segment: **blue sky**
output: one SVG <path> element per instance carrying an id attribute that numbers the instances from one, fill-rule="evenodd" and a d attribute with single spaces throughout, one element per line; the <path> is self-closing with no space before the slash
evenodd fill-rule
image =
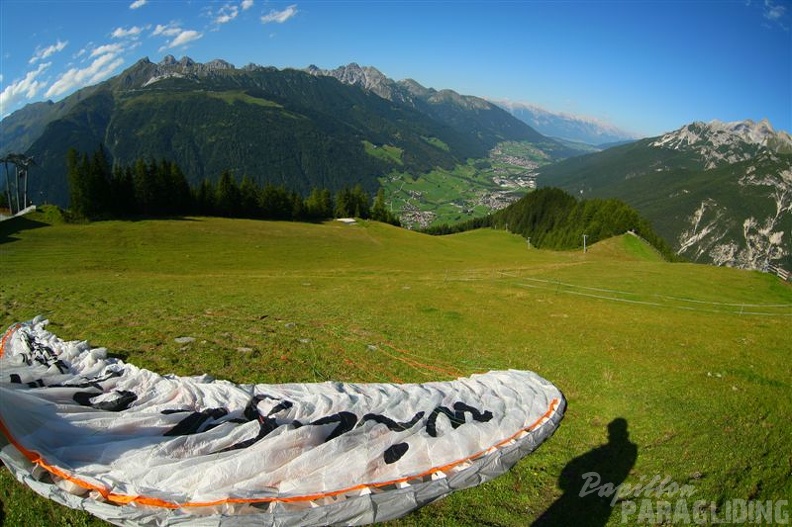
<path id="1" fill-rule="evenodd" d="M 145 56 L 158 63 L 165 55 L 188 56 L 201 63 L 220 57 L 240 67 L 252 63 L 268 66 L 304 68 L 312 64 L 328 69 L 353 62 L 375 67 L 393 79 L 412 78 L 427 87 L 449 88 L 464 94 L 538 105 L 548 110 L 595 117 L 641 136 L 655 136 L 696 120 L 769 119 L 777 130 L 792 131 L 792 8 L 791 0 L 483 1 L 362 1 L 166 0 L 1 0 L 0 5 L 0 115 L 6 115 L 30 102 L 62 99 L 79 88 L 111 77 Z"/>

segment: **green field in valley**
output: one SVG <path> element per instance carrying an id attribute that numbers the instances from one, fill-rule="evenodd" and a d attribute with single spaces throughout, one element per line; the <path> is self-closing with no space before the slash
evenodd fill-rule
<path id="1" fill-rule="evenodd" d="M 569 408 L 556 435 L 503 476 L 476 488 L 460 491 L 388 526 L 525 526 L 562 506 L 577 525 L 622 525 L 622 511 L 648 501 L 653 523 L 676 523 L 662 513 L 662 501 L 676 504 L 680 493 L 641 493 L 595 514 L 576 495 L 583 480 L 558 481 L 583 455 L 599 472 L 620 461 L 627 464 L 625 485 L 645 485 L 657 476 L 687 490 L 688 508 L 697 500 L 724 509 L 735 500 L 777 503 L 792 496 L 792 341 L 792 288 L 772 275 L 709 266 L 663 262 L 652 249 L 628 234 L 593 245 L 587 253 L 531 250 L 523 238 L 501 231 L 485 230 L 438 238 L 372 222 L 311 224 L 205 218 L 64 224 L 41 212 L 0 223 L 0 326 L 43 315 L 51 321 L 49 329 L 63 339 L 85 339 L 138 366 L 179 375 L 207 374 L 240 383 L 314 382 L 328 380 L 364 382 L 416 382 L 446 380 L 488 370 L 514 368 L 532 370 L 555 383 L 567 396 Z M 21 485 L 4 468 L 0 470 L 0 514 L 6 526 L 99 526 L 104 522 L 42 499 Z M 638 452 L 635 461 L 597 459 L 598 448 L 608 442 L 608 423 L 623 418 Z M 648 523 L 636 513 L 625 517 L 625 524 Z M 181 345 L 175 338 L 193 336 L 196 341 Z"/>

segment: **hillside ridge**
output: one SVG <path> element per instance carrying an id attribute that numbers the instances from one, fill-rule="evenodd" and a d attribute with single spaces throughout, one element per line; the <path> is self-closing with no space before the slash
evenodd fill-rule
<path id="1" fill-rule="evenodd" d="M 633 205 L 650 221 L 679 256 L 693 261 L 753 269 L 763 269 L 772 264 L 787 268 L 792 268 L 791 224 L 792 216 L 792 138 L 787 132 L 774 130 L 769 121 L 694 122 L 661 136 L 639 140 L 634 143 L 564 161 L 538 169 L 539 186 L 557 186 L 584 197 L 616 197 Z"/>

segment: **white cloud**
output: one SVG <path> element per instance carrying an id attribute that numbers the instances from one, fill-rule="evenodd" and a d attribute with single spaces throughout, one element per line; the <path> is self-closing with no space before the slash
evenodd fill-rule
<path id="1" fill-rule="evenodd" d="M 151 36 L 157 36 L 174 37 L 158 50 L 163 51 L 172 48 L 186 45 L 190 42 L 197 40 L 203 37 L 203 33 L 195 30 L 184 30 L 173 22 L 165 25 L 158 24 L 152 32 Z"/>
<path id="2" fill-rule="evenodd" d="M 37 48 L 36 52 L 33 57 L 29 60 L 29 64 L 33 64 L 38 61 L 46 58 L 57 52 L 61 51 L 67 46 L 68 42 L 63 42 L 58 39 L 57 43 L 42 49 L 43 48 Z"/>
<path id="3" fill-rule="evenodd" d="M 773 21 L 777 21 L 781 19 L 784 15 L 786 11 L 786 7 L 782 5 L 775 4 L 773 0 L 765 0 L 764 6 L 765 6 L 764 16 L 769 20 Z"/>
<path id="4" fill-rule="evenodd" d="M 165 45 L 161 50 L 173 48 L 186 45 L 190 42 L 197 40 L 203 37 L 203 34 L 197 31 L 193 30 L 184 30 L 179 33 L 176 37 Z"/>
<path id="5" fill-rule="evenodd" d="M 42 89 L 46 83 L 38 80 L 37 77 L 49 67 L 52 63 L 42 63 L 34 70 L 27 73 L 24 78 L 7 86 L 0 94 L 0 117 L 4 117 L 10 110 L 18 104 L 26 100 L 32 99 Z"/>
<path id="6" fill-rule="evenodd" d="M 132 9 L 137 9 L 147 4 L 147 0 L 136 0 L 130 4 L 129 8 Z"/>
<path id="7" fill-rule="evenodd" d="M 126 48 L 121 44 L 109 44 L 100 46 L 91 51 L 90 57 L 94 57 L 109 53 L 116 54 L 121 53 Z"/>
<path id="8" fill-rule="evenodd" d="M 262 23 L 283 23 L 295 16 L 298 12 L 296 4 L 293 4 L 280 11 L 273 10 L 269 13 L 261 17 Z"/>
<path id="9" fill-rule="evenodd" d="M 789 22 L 787 14 L 787 6 L 776 2 L 775 0 L 765 0 L 764 2 L 763 11 L 764 17 L 767 21 L 767 27 L 771 27 L 774 25 L 785 31 L 789 31 Z"/>
<path id="10" fill-rule="evenodd" d="M 178 35 L 183 31 L 181 28 L 171 23 L 171 24 L 164 25 L 158 24 L 153 31 L 151 35 L 161 35 L 170 37 Z"/>
<path id="11" fill-rule="evenodd" d="M 128 37 L 135 38 L 140 35 L 144 28 L 136 26 L 134 26 L 127 29 L 119 27 L 115 29 L 111 35 L 114 38 L 126 38 Z"/>
<path id="12" fill-rule="evenodd" d="M 238 5 L 227 3 L 217 10 L 216 14 L 214 16 L 214 23 L 219 25 L 228 23 L 238 17 L 240 10 L 245 11 L 251 8 L 254 4 L 253 0 L 244 0 Z"/>
<path id="13" fill-rule="evenodd" d="M 238 16 L 239 10 L 237 6 L 226 5 L 218 10 L 217 16 L 214 21 L 217 24 L 224 24 L 230 22 Z"/>
<path id="14" fill-rule="evenodd" d="M 109 77 L 117 68 L 123 64 L 124 59 L 119 57 L 114 53 L 106 53 L 99 56 L 88 66 L 84 68 L 72 68 L 60 76 L 50 87 L 45 94 L 46 97 L 55 97 L 76 89 L 95 84 Z"/>

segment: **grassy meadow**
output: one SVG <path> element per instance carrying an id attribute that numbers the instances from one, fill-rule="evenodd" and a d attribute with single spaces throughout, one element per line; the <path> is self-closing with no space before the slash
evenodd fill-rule
<path id="1" fill-rule="evenodd" d="M 583 482 L 559 483 L 560 474 L 573 460 L 608 442 L 608 423 L 623 417 L 638 454 L 624 484 L 641 485 L 657 476 L 694 489 L 693 499 L 721 505 L 733 499 L 776 500 L 792 497 L 792 339 L 792 287 L 767 274 L 691 264 L 668 264 L 637 238 L 625 235 L 590 246 L 588 253 L 531 250 L 522 238 L 501 231 L 485 230 L 438 238 L 372 222 L 311 224 L 199 218 L 63 225 L 53 213 L 39 213 L 0 223 L 0 326 L 42 315 L 52 321 L 48 328 L 63 339 L 86 339 L 128 362 L 163 373 L 207 374 L 241 383 L 310 382 L 329 380 L 364 382 L 418 382 L 449 379 L 494 369 L 529 369 L 554 382 L 568 397 L 568 411 L 556 435 L 502 477 L 478 487 L 456 493 L 388 526 L 528 526 L 561 499 L 565 488 L 580 489 Z M 7 526 L 105 526 L 87 514 L 57 506 L 25 489 L 0 468 L 0 516 Z M 567 512 L 582 525 L 594 525 L 584 502 L 571 500 Z M 599 523 L 621 526 L 620 504 Z M 195 342 L 181 345 L 174 339 L 194 336 Z"/>

